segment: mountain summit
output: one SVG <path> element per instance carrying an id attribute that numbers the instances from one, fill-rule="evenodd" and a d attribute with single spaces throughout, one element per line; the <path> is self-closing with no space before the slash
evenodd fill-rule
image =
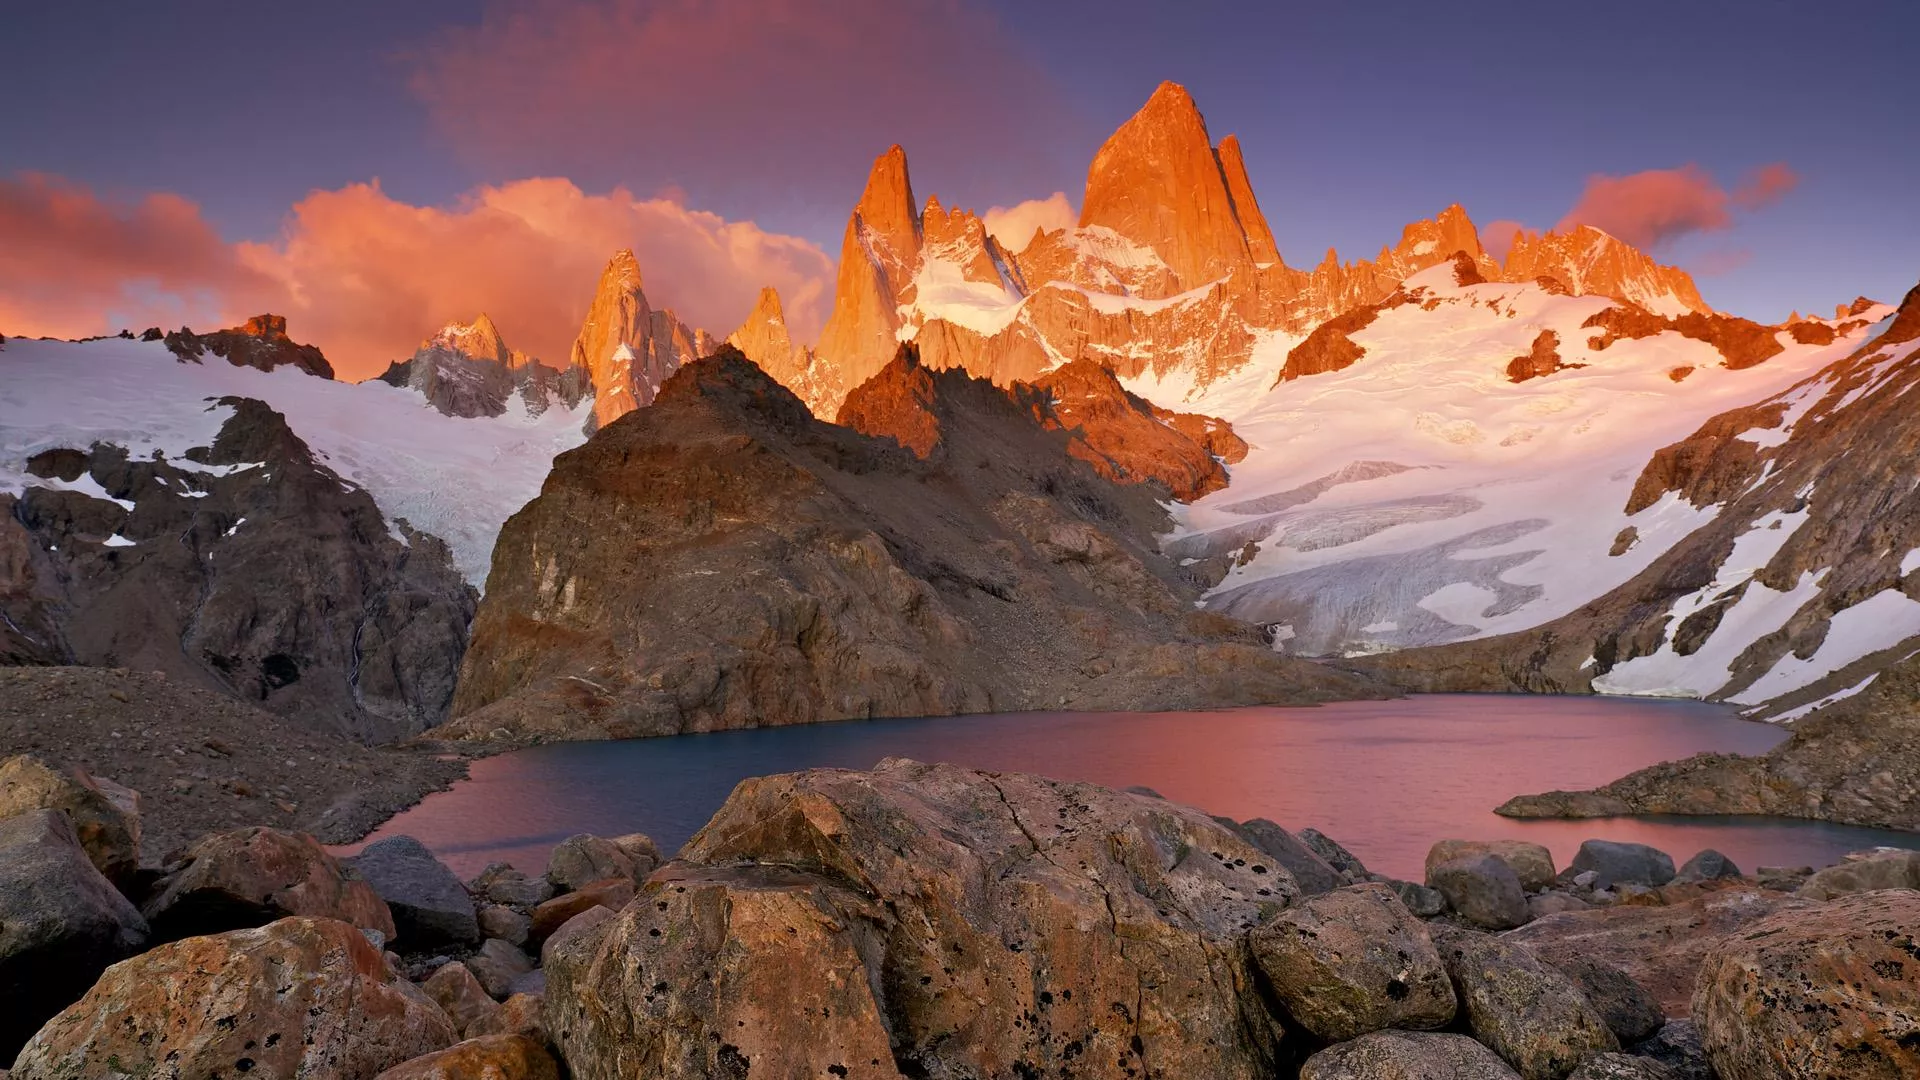
<path id="1" fill-rule="evenodd" d="M 632 409 L 651 404 L 661 384 L 681 366 L 711 350 L 712 341 L 704 331 L 691 330 L 670 311 L 652 309 L 643 290 L 641 268 L 631 249 L 621 249 L 612 256 L 602 273 L 591 306 L 571 350 L 571 365 L 588 371 L 596 394 L 590 426 L 602 427 Z"/>

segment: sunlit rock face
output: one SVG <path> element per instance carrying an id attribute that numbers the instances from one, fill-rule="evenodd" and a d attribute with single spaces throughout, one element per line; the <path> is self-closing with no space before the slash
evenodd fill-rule
<path id="1" fill-rule="evenodd" d="M 651 404 L 665 380 L 684 364 L 711 351 L 713 343 L 705 331 L 690 329 L 669 310 L 652 308 L 643 290 L 641 269 L 631 249 L 616 251 L 602 274 L 591 305 L 570 353 L 571 365 L 589 372 L 595 396 L 591 425 L 599 428 L 633 409 Z"/>

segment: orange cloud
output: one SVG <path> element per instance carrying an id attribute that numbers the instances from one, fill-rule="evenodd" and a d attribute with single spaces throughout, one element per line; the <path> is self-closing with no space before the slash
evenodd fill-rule
<path id="1" fill-rule="evenodd" d="M 863 166 L 890 143 L 908 143 L 924 187 L 952 193 L 960 205 L 1018 196 L 1075 164 L 1050 157 L 1069 123 L 1060 93 L 982 5 L 944 0 L 492 0 L 477 25 L 447 30 L 414 53 L 411 86 L 444 136 L 467 159 L 493 175 L 557 174 L 644 191 L 685 190 L 703 207 L 743 199 L 833 221 L 823 228 L 834 234 L 859 191 Z"/>
<path id="2" fill-rule="evenodd" d="M 1490 222 L 1479 230 L 1483 248 L 1496 260 L 1504 262 L 1511 248 L 1515 238 L 1524 228 L 1523 222 L 1506 219 L 1498 219 Z"/>
<path id="3" fill-rule="evenodd" d="M 765 284 L 777 287 L 796 338 L 812 340 L 831 301 L 832 261 L 816 245 L 660 199 L 641 199 L 622 189 L 591 196 L 567 180 L 533 179 L 478 189 L 452 208 L 420 207 L 394 200 L 372 183 L 312 194 L 292 208 L 280 238 L 270 243 L 225 244 L 188 199 L 155 194 L 120 206 L 56 178 L 31 175 L 0 184 L 0 333 L 77 337 L 151 325 L 229 325 L 265 309 L 287 314 L 294 337 L 320 345 L 344 379 L 375 375 L 442 324 L 487 311 L 513 346 L 551 361 L 564 360 L 606 259 L 618 247 L 633 247 L 644 271 L 649 301 L 720 337 L 739 326 Z"/>
<path id="4" fill-rule="evenodd" d="M 985 229 L 1004 247 L 1016 253 L 1024 249 L 1034 236 L 1036 229 L 1053 230 L 1075 227 L 1078 217 L 1064 192 L 1056 192 L 1047 198 L 1027 200 L 1010 207 L 995 206 L 986 211 L 982 218 Z"/>
<path id="5" fill-rule="evenodd" d="M 130 202 L 111 202 L 83 186 L 47 174 L 27 173 L 0 179 L 0 332 L 25 336 L 83 336 L 149 325 L 216 322 L 228 311 L 228 301 L 253 302 L 276 295 L 276 283 L 248 267 L 202 218 L 195 203 L 172 194 L 150 194 Z"/>
<path id="6" fill-rule="evenodd" d="M 1598 175 L 1590 177 L 1579 201 L 1557 226 L 1562 230 L 1581 224 L 1592 225 L 1645 250 L 1692 233 L 1722 230 L 1732 225 L 1731 204 L 1750 211 L 1771 204 L 1793 187 L 1798 179 L 1788 166 L 1776 163 L 1754 171 L 1742 186 L 1730 195 L 1707 171 L 1694 164 L 1675 169 L 1649 170 L 1621 177 Z"/>

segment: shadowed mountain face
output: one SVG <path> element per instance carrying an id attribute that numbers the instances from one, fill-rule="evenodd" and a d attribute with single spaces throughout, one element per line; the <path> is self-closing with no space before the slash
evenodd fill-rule
<path id="1" fill-rule="evenodd" d="M 503 530 L 446 736 L 569 738 L 646 735 L 847 718 L 1054 707 L 1155 708 L 1368 695 L 1368 684 L 1274 655 L 1252 627 L 1192 610 L 1199 583 L 1155 551 L 1150 537 L 1167 524 L 1159 485 L 1118 484 L 1072 454 L 1073 436 L 1036 418 L 1033 401 L 957 372 L 927 372 L 908 349 L 849 401 L 850 419 L 884 438 L 818 422 L 800 400 L 730 348 L 670 378 L 652 407 L 628 414 L 558 460 L 542 493 Z"/>

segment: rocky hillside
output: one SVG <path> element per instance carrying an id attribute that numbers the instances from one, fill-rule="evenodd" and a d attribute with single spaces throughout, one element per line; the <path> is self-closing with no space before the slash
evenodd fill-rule
<path id="1" fill-rule="evenodd" d="M 527 415 L 538 416 L 555 403 L 572 410 L 593 392 L 587 371 L 573 366 L 562 372 L 509 347 L 491 319 L 483 312 L 470 324 L 451 323 L 423 343 L 409 359 L 395 362 L 378 378 L 385 383 L 418 391 L 438 412 L 457 417 L 501 416 L 516 398 Z"/>
<path id="2" fill-rule="evenodd" d="M 372 497 L 325 466 L 276 411 L 256 399 L 226 397 L 210 406 L 222 419 L 210 444 L 144 460 L 109 442 L 43 450 L 25 463 L 31 478 L 20 495 L 0 495 L 0 544 L 11 570 L 0 589 L 0 654 L 16 662 L 135 667 L 225 692 L 321 729 L 376 743 L 415 733 L 445 718 L 476 597 L 452 564 L 445 544 L 400 522 L 388 525 Z"/>
<path id="3" fill-rule="evenodd" d="M 461 678 L 450 737 L 582 738 L 642 735 L 847 718 L 1046 708 L 1159 708 L 1368 695 L 1368 684 L 1275 656 L 1252 627 L 1192 610 L 1198 584 L 1153 549 L 1152 534 L 1167 525 L 1159 485 L 1115 484 L 1069 451 L 1077 436 L 1035 417 L 1035 398 L 957 374 L 930 375 L 905 354 L 849 404 L 849 420 L 886 438 L 816 421 L 802 402 L 735 351 L 726 349 L 671 378 L 652 407 L 631 413 L 558 461 L 541 494 L 504 528 Z"/>
<path id="4" fill-rule="evenodd" d="M 1659 507 L 1698 520 L 1689 532 L 1637 575 L 1566 616 L 1524 633 L 1379 659 L 1372 666 L 1413 686 L 1698 696 L 1747 704 L 1751 715 L 1792 719 L 1868 688 L 1880 672 L 1920 646 L 1920 507 L 1912 479 L 1920 464 L 1920 440 L 1905 395 L 1920 379 L 1920 288 L 1850 354 L 1775 394 L 1711 418 L 1692 434 L 1656 452 L 1635 477 L 1623 511 L 1657 518 Z M 1623 531 L 1616 544 L 1625 551 L 1645 541 L 1644 530 Z"/>

